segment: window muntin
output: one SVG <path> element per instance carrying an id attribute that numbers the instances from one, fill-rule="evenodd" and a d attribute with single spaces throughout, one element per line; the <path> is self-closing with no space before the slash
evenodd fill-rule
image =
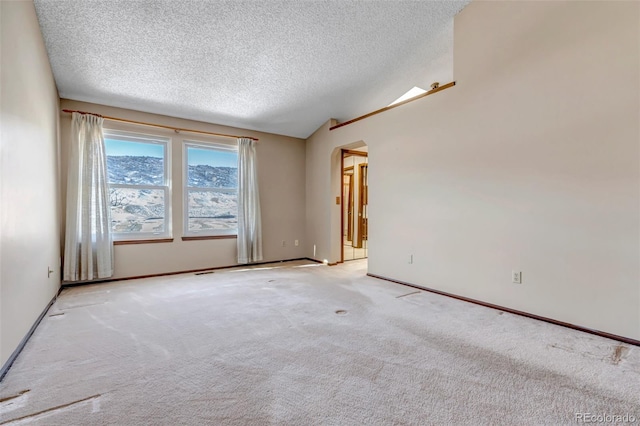
<path id="1" fill-rule="evenodd" d="M 237 235 L 237 147 L 223 144 L 207 144 L 199 142 L 184 142 L 184 172 L 185 176 L 184 205 L 184 236 L 204 236 Z"/>
<path id="2" fill-rule="evenodd" d="M 112 230 L 114 241 L 167 238 L 171 236 L 170 207 L 171 203 L 170 188 L 169 145 L 171 139 L 134 133 L 106 130 L 104 132 L 110 195 Z"/>

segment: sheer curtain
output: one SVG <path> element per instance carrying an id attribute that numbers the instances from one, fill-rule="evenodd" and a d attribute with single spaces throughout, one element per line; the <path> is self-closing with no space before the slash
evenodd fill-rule
<path id="1" fill-rule="evenodd" d="M 110 229 L 110 210 L 105 148 L 102 128 L 103 118 L 93 115 L 72 113 L 72 128 L 67 185 L 66 224 L 63 277 L 64 281 L 79 281 L 113 276 L 113 247 Z"/>
<path id="2" fill-rule="evenodd" d="M 237 238 L 238 252 L 238 263 L 245 264 L 262 260 L 261 213 L 260 209 L 255 144 L 254 140 L 247 138 L 238 138 L 238 234 Z"/>

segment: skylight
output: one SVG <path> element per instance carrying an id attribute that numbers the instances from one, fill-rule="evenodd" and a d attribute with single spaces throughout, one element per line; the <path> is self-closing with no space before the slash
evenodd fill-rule
<path id="1" fill-rule="evenodd" d="M 408 91 L 403 95 L 387 106 L 390 106 L 401 102 L 427 92 L 425 90 L 418 87 L 414 86 L 413 88 Z"/>

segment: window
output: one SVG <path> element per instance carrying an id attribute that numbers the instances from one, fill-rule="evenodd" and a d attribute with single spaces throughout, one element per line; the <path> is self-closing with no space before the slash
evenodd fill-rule
<path id="1" fill-rule="evenodd" d="M 391 106 L 409 99 L 413 98 L 422 94 L 426 93 L 426 90 L 416 86 L 413 87 L 413 88 L 408 91 L 403 95 L 394 101 L 390 104 L 387 106 Z"/>
<path id="2" fill-rule="evenodd" d="M 237 235 L 237 191 L 238 171 L 237 167 L 238 155 L 236 146 L 217 144 L 207 144 L 195 142 L 185 142 L 184 148 L 185 198 L 185 218 L 184 231 L 185 236 L 206 236 Z"/>
<path id="3" fill-rule="evenodd" d="M 104 134 L 110 195 L 112 230 L 115 241 L 166 238 L 171 236 L 170 215 L 170 203 L 168 151 L 170 139 L 133 133 L 105 130 Z"/>

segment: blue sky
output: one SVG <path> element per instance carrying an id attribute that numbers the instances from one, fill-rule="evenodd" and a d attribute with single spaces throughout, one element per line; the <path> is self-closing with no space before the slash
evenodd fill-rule
<path id="1" fill-rule="evenodd" d="M 222 167 L 237 167 L 237 152 L 231 151 L 217 151 L 206 149 L 201 149 L 192 147 L 188 147 L 188 165 L 208 165 Z"/>
<path id="2" fill-rule="evenodd" d="M 135 142 L 114 140 L 105 138 L 105 142 L 106 154 L 109 156 L 145 156 L 163 158 L 164 156 L 164 147 L 160 144 Z"/>
<path id="3" fill-rule="evenodd" d="M 164 154 L 164 147 L 160 144 L 137 142 L 123 141 L 105 138 L 106 155 L 111 156 L 143 156 L 163 158 Z M 188 161 L 189 165 L 206 165 L 226 167 L 237 167 L 237 152 L 233 151 L 221 151 L 188 147 Z"/>

